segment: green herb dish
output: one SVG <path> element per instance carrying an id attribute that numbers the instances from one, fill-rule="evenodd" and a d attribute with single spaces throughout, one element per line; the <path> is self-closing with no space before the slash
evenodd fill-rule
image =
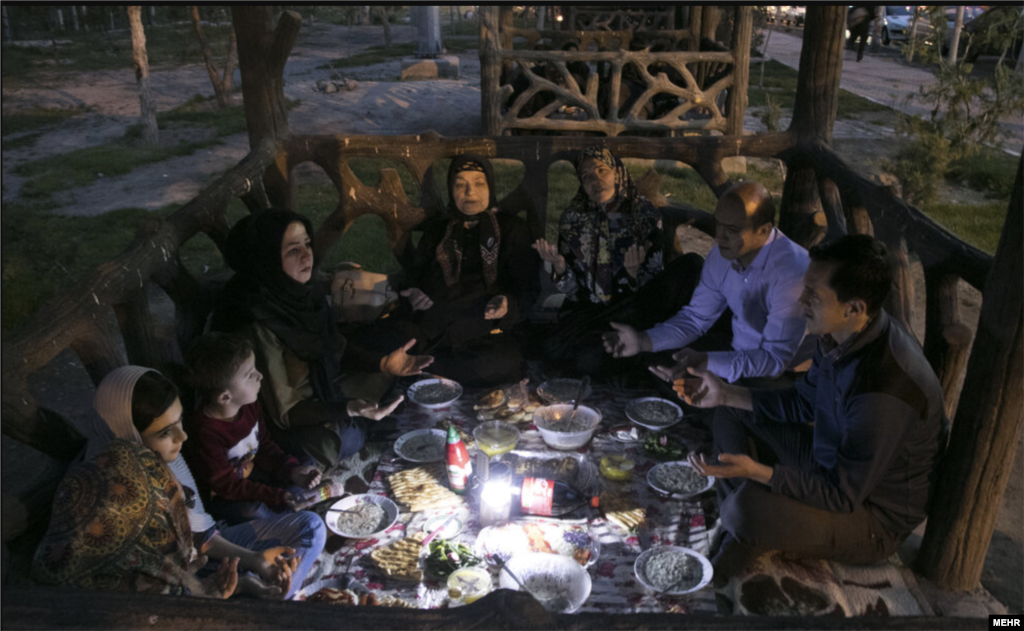
<path id="1" fill-rule="evenodd" d="M 664 432 L 659 432 L 655 433 L 649 433 L 644 440 L 644 450 L 649 454 L 660 459 L 673 460 L 678 460 L 683 458 L 687 455 L 687 450 L 678 440 L 671 437 Z"/>
<path id="2" fill-rule="evenodd" d="M 479 565 L 482 561 L 464 544 L 441 539 L 436 539 L 429 544 L 429 553 L 425 561 L 426 570 L 431 574 L 438 577 L 447 577 L 455 571 L 465 567 Z"/>

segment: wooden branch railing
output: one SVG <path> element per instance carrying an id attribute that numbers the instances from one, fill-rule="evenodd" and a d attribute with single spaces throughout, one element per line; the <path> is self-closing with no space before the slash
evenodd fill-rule
<path id="1" fill-rule="evenodd" d="M 744 6 L 738 9 L 731 51 L 697 51 L 692 30 L 642 31 L 623 29 L 612 31 L 540 31 L 499 25 L 496 9 L 484 8 L 481 14 L 481 76 L 483 121 L 485 134 L 552 132 L 612 136 L 634 133 L 672 135 L 682 131 L 717 132 L 735 136 L 741 133 L 747 101 L 746 91 L 752 24 L 752 7 Z M 511 42 L 524 39 L 529 47 L 561 50 L 513 50 Z M 728 111 L 724 111 L 726 90 L 729 94 Z"/>
<path id="2" fill-rule="evenodd" d="M 580 7 L 570 6 L 569 23 L 572 28 L 580 30 L 603 31 L 619 31 L 628 29 L 654 31 L 670 29 L 674 27 L 675 17 L 675 7 L 669 6 L 659 9 L 631 10 L 610 10 L 598 8 Z"/>

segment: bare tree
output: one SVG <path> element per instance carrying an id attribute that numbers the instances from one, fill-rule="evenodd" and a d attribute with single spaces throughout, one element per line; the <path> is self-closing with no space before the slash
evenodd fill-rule
<path id="1" fill-rule="evenodd" d="M 963 26 L 964 14 L 965 7 L 961 5 L 956 7 L 956 15 L 953 33 L 949 45 L 948 59 L 950 64 L 953 65 L 957 62 L 959 43 Z"/>
<path id="2" fill-rule="evenodd" d="M 145 144 L 151 146 L 156 145 L 158 138 L 158 130 L 156 116 L 156 108 L 151 89 L 149 77 L 148 57 L 146 49 L 146 39 L 141 19 L 141 6 L 128 6 L 127 11 L 131 29 L 133 56 L 133 64 L 139 89 L 140 108 L 141 108 L 142 139 Z"/>
<path id="3" fill-rule="evenodd" d="M 219 108 L 224 108 L 228 106 L 232 85 L 234 69 L 237 62 L 236 34 L 233 25 L 230 35 L 228 52 L 222 75 L 218 69 L 213 59 L 213 55 L 203 29 L 198 6 L 192 5 L 191 16 L 195 32 L 199 40 L 206 66 L 214 91 Z"/>
<path id="4" fill-rule="evenodd" d="M 384 44 L 386 50 L 391 46 L 392 40 L 386 7 L 379 5 L 373 7 L 373 11 L 381 21 L 383 29 L 385 43 Z"/>

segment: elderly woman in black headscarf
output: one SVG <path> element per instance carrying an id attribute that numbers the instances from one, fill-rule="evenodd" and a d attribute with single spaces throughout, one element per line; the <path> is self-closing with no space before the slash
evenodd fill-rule
<path id="1" fill-rule="evenodd" d="M 553 281 L 557 289 L 567 294 L 559 324 L 543 343 L 548 359 L 562 365 L 568 372 L 598 375 L 606 370 L 622 371 L 622 362 L 614 366 L 603 351 L 600 337 L 612 320 L 649 327 L 675 313 L 689 298 L 699 278 L 702 262 L 698 255 L 690 254 L 677 259 L 666 269 L 666 255 L 669 249 L 660 214 L 646 197 L 640 193 L 621 160 L 603 146 L 591 146 L 581 151 L 574 162 L 581 186 L 561 216 L 557 246 L 541 238 L 532 245 L 543 261 L 551 264 Z"/>
<path id="2" fill-rule="evenodd" d="M 388 354 L 368 352 L 350 344 L 339 333 L 326 297 L 325 285 L 315 278 L 311 223 L 305 216 L 285 210 L 265 210 L 241 219 L 230 231 L 225 254 L 229 266 L 236 272 L 219 295 L 211 324 L 213 330 L 247 334 L 255 343 L 257 364 L 265 379 L 260 396 L 274 436 L 290 453 L 302 453 L 327 468 L 357 452 L 365 442 L 364 418 L 376 421 L 390 414 L 401 399 L 386 405 L 346 397 L 338 384 L 343 371 L 381 372 L 395 376 L 417 375 L 433 360 L 429 357 L 407 355 L 415 340 Z"/>
<path id="3" fill-rule="evenodd" d="M 492 385 L 519 379 L 522 361 L 517 326 L 530 311 L 540 292 L 538 260 L 530 250 L 530 235 L 525 222 L 516 216 L 499 211 L 492 167 L 487 158 L 465 153 L 453 159 L 448 172 L 449 202 L 447 216 L 427 223 L 407 274 L 406 289 L 400 292 L 414 311 L 404 330 L 418 339 L 420 352 L 431 352 L 436 359 L 431 371 L 470 386 Z"/>

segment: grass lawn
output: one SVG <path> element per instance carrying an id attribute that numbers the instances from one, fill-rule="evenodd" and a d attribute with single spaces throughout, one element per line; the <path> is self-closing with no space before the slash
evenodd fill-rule
<path id="1" fill-rule="evenodd" d="M 752 60 L 750 70 L 750 84 L 748 89 L 749 107 L 767 106 L 766 96 L 771 93 L 773 101 L 783 108 L 791 110 L 795 102 L 798 74 L 796 70 L 774 60 L 765 62 L 763 84 L 761 80 L 761 60 Z M 887 106 L 881 105 L 840 88 L 837 118 L 842 118 L 860 113 L 873 112 L 881 112 L 889 110 Z"/>

